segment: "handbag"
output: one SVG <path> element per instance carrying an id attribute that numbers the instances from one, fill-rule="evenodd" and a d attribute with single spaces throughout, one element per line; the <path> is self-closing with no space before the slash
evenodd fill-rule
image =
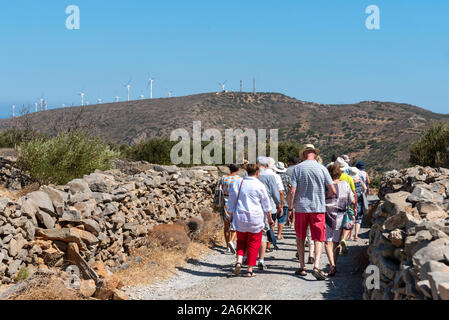
<path id="1" fill-rule="evenodd" d="M 363 209 L 365 213 L 368 212 L 369 208 L 369 204 L 366 192 L 365 191 L 362 195 L 363 207 Z"/>
<path id="2" fill-rule="evenodd" d="M 222 214 L 224 213 L 224 209 L 225 201 L 224 192 L 222 187 L 223 183 L 223 178 L 221 178 L 218 183 L 215 190 L 213 204 L 214 202 L 214 207 L 216 211 Z"/>
<path id="3" fill-rule="evenodd" d="M 354 226 L 355 222 L 355 213 L 353 209 L 349 207 L 348 208 L 343 218 L 343 222 L 342 223 L 343 229 L 348 230 L 352 230 Z"/>

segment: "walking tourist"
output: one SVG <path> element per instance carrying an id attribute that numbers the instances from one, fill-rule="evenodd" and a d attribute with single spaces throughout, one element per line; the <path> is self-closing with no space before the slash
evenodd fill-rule
<path id="1" fill-rule="evenodd" d="M 275 168 L 274 167 L 275 172 L 279 175 L 282 181 L 283 187 L 285 191 L 286 196 L 287 195 L 291 187 L 291 179 L 289 175 L 287 174 L 287 170 L 283 162 L 278 162 Z M 286 225 L 288 214 L 288 205 L 287 200 L 283 201 L 283 206 L 282 211 L 278 214 L 277 218 L 278 224 L 278 233 L 277 237 L 278 241 L 283 239 L 282 233 L 285 223 Z"/>
<path id="2" fill-rule="evenodd" d="M 232 218 L 232 213 L 228 207 L 230 190 L 233 188 L 234 184 L 241 184 L 242 178 L 238 175 L 239 169 L 238 165 L 233 164 L 229 165 L 230 174 L 223 177 L 219 182 L 219 187 L 223 192 L 224 199 L 224 203 L 222 212 L 222 216 L 224 224 L 224 235 L 227 246 L 228 253 L 236 253 L 235 249 L 236 233 L 232 228 L 231 224 Z"/>
<path id="3" fill-rule="evenodd" d="M 355 167 L 351 167 L 350 174 L 351 178 L 353 178 L 355 186 L 357 197 L 356 216 L 355 226 L 353 232 L 354 232 L 353 237 L 350 239 L 356 241 L 358 240 L 358 235 L 362 222 L 364 215 L 363 195 L 366 191 L 366 187 L 364 183 L 361 179 L 360 170 Z"/>
<path id="4" fill-rule="evenodd" d="M 247 164 L 247 175 L 240 184 L 233 184 L 232 188 L 230 192 L 228 205 L 229 211 L 233 212 L 232 219 L 232 226 L 237 232 L 237 260 L 234 271 L 235 275 L 240 275 L 244 255 L 246 254 L 247 258 L 247 270 L 246 277 L 255 277 L 253 269 L 256 265 L 263 234 L 266 224 L 271 225 L 273 224 L 271 213 L 272 208 L 271 201 L 265 187 L 258 178 L 260 174 L 259 166 L 254 164 Z"/>
<path id="5" fill-rule="evenodd" d="M 271 206 L 271 212 L 279 212 L 281 207 L 281 201 L 279 188 L 274 174 L 267 170 L 269 168 L 270 160 L 266 157 L 259 157 L 257 160 L 260 170 L 259 179 L 265 187 L 270 200 Z M 264 259 L 267 247 L 268 239 L 268 234 L 270 231 L 271 227 L 268 223 L 268 220 L 266 220 L 265 228 L 264 228 L 262 236 L 262 243 L 260 247 L 259 258 L 258 266 L 259 270 L 265 270 L 266 268 Z M 272 236 L 272 241 L 276 241 L 276 238 Z M 275 243 L 272 244 L 275 245 Z"/>
<path id="6" fill-rule="evenodd" d="M 293 173 L 292 186 L 290 192 L 291 196 L 289 206 L 289 215 L 293 215 L 293 208 L 295 208 L 295 214 L 296 218 L 295 227 L 297 238 L 297 245 L 300 267 L 294 274 L 303 276 L 307 275 L 305 264 L 305 258 L 304 249 L 307 229 L 310 224 L 311 235 L 315 245 L 315 260 L 312 274 L 318 280 L 325 280 L 326 276 L 320 268 L 320 261 L 323 243 L 326 239 L 325 228 L 325 203 L 326 189 L 329 189 L 329 196 L 336 194 L 332 179 L 327 169 L 316 161 L 319 151 L 313 145 L 307 144 L 302 153 L 304 161 L 295 168 Z"/>
<path id="7" fill-rule="evenodd" d="M 333 184 L 336 190 L 336 195 L 331 195 L 329 191 L 326 196 L 326 243 L 325 247 L 330 265 L 330 270 L 328 274 L 330 277 L 335 275 L 337 271 L 336 265 L 340 251 L 340 242 L 342 237 L 343 227 L 343 219 L 349 205 L 351 205 L 354 199 L 354 195 L 350 187 L 348 182 L 340 179 L 341 175 L 341 171 L 339 165 L 330 165 L 328 170 L 333 181 Z"/>

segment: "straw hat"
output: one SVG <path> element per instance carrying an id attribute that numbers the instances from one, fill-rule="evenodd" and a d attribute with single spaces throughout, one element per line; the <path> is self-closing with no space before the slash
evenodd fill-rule
<path id="1" fill-rule="evenodd" d="M 349 165 L 350 161 L 350 159 L 348 155 L 343 155 L 342 157 L 345 162 Z"/>
<path id="2" fill-rule="evenodd" d="M 315 152 L 317 156 L 320 154 L 320 153 L 319 149 L 315 148 L 313 144 L 305 144 L 303 150 L 302 149 L 300 156 L 301 154 L 302 159 L 305 159 L 304 154 L 306 151 L 310 151 L 310 150 Z"/>
<path id="3" fill-rule="evenodd" d="M 349 167 L 347 163 L 345 162 L 343 158 L 339 157 L 338 157 L 334 164 L 339 166 L 342 172 L 344 172 L 349 169 Z"/>

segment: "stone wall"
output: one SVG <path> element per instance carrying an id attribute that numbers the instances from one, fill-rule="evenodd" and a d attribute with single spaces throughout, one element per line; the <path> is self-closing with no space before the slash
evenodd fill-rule
<path id="1" fill-rule="evenodd" d="M 200 215 L 200 210 L 211 206 L 218 170 L 214 167 L 183 169 L 172 166 L 168 167 L 139 163 L 116 161 L 116 169 L 105 172 L 97 172 L 72 181 L 63 186 L 43 186 L 38 190 L 16 200 L 0 197 L 0 283 L 12 283 L 20 268 L 42 269 L 65 266 L 71 249 L 90 265 L 100 261 L 112 269 L 127 262 L 132 249 L 145 244 L 147 232 L 154 226 L 180 220 L 186 220 Z"/>
<path id="2" fill-rule="evenodd" d="M 380 201 L 371 213 L 370 245 L 368 250 L 370 264 L 378 266 L 380 271 L 380 289 L 367 290 L 365 281 L 364 299 L 371 300 L 393 299 L 398 300 L 435 299 L 449 300 L 449 169 L 438 169 L 418 167 L 414 167 L 398 171 L 391 171 L 384 175 L 379 192 Z"/>

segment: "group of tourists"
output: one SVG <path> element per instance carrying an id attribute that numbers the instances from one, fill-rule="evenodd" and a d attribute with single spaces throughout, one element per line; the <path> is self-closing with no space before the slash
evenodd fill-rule
<path id="1" fill-rule="evenodd" d="M 324 280 L 337 274 L 337 261 L 340 254 L 348 253 L 348 240 L 357 241 L 364 214 L 367 210 L 370 180 L 363 162 L 359 161 L 354 167 L 350 166 L 351 160 L 347 155 L 331 157 L 333 161 L 324 166 L 319 150 L 310 144 L 304 146 L 299 158 L 294 157 L 288 160 L 288 166 L 269 157 L 259 157 L 256 164 L 245 164 L 242 168 L 236 165 L 229 165 L 230 173 L 221 178 L 216 188 L 214 201 L 217 208 L 221 211 L 224 223 L 224 234 L 228 252 L 238 256 L 233 272 L 239 276 L 243 265 L 247 265 L 246 277 L 255 277 L 254 267 L 264 271 L 267 267 L 264 260 L 266 253 L 277 249 L 277 242 L 283 240 L 283 231 L 285 226 L 295 227 L 297 242 L 297 252 L 296 257 L 299 261 L 299 267 L 294 274 L 306 277 L 305 246 L 309 246 L 309 256 L 306 264 L 313 264 L 312 275 L 318 280 Z M 327 274 L 322 271 L 320 264 L 323 246 L 330 264 L 330 268 Z M 239 176 L 240 169 L 247 170 L 244 177 Z"/>

